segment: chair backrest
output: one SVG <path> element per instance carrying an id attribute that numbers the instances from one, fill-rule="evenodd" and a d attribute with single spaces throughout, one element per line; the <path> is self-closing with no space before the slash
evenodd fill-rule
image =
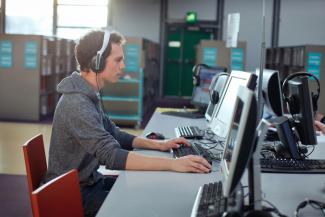
<path id="1" fill-rule="evenodd" d="M 77 170 L 74 169 L 48 182 L 32 192 L 32 204 L 34 212 L 34 217 L 72 217 L 83 217 L 83 212 L 82 199 L 80 189 L 78 174 Z"/>
<path id="2" fill-rule="evenodd" d="M 28 185 L 30 196 L 33 191 L 39 187 L 40 183 L 45 175 L 47 171 L 46 155 L 45 154 L 43 138 L 42 134 L 40 134 L 36 136 L 27 141 L 23 146 L 24 157 L 28 182 Z"/>

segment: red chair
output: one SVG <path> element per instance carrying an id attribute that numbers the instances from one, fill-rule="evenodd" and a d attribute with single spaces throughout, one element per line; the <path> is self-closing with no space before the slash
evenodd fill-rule
<path id="1" fill-rule="evenodd" d="M 83 217 L 83 211 L 82 200 L 79 183 L 78 173 L 76 169 L 74 169 L 50 181 L 32 192 L 31 199 L 34 212 L 34 217 Z"/>
<path id="2" fill-rule="evenodd" d="M 45 175 L 47 171 L 47 167 L 46 158 L 44 147 L 43 136 L 40 134 L 36 136 L 27 141 L 23 146 L 24 157 L 28 182 L 28 185 L 30 196 L 33 191 L 39 187 L 40 183 Z"/>

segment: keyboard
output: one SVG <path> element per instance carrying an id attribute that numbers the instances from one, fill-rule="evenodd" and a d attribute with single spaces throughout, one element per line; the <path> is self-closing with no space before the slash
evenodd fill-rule
<path id="1" fill-rule="evenodd" d="M 211 165 L 213 160 L 216 160 L 216 156 L 215 156 L 210 152 L 204 148 L 200 145 L 196 143 L 197 144 L 192 144 L 192 146 L 181 145 L 179 148 L 174 148 L 172 149 L 173 155 L 176 158 L 178 158 L 189 155 L 198 155 L 204 157 Z"/>
<path id="2" fill-rule="evenodd" d="M 223 197 L 222 182 L 214 182 L 216 183 L 212 183 L 206 184 L 200 187 L 192 210 L 191 217 L 207 217 L 211 216 L 218 217 L 222 217 L 223 213 L 226 212 L 227 208 L 227 202 L 226 198 Z"/>
<path id="3" fill-rule="evenodd" d="M 162 112 L 161 114 L 174 116 L 187 118 L 196 119 L 200 118 L 204 118 L 204 114 L 201 114 L 203 113 L 197 111 L 195 112 L 187 112 L 183 111 L 185 112 L 175 111 L 165 111 L 167 112 Z"/>
<path id="4" fill-rule="evenodd" d="M 202 139 L 204 135 L 204 131 L 200 130 L 200 128 L 196 126 L 179 126 L 181 127 L 176 127 L 175 130 L 176 137 L 183 137 L 189 139 Z"/>
<path id="5" fill-rule="evenodd" d="M 264 158 L 260 159 L 261 168 L 262 172 L 279 173 L 325 173 L 325 160 L 303 159 L 305 160 L 285 159 L 262 159 Z"/>

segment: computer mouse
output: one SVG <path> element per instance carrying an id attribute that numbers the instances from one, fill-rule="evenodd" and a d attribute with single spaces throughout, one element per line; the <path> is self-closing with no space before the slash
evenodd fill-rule
<path id="1" fill-rule="evenodd" d="M 163 140 L 165 139 L 165 136 L 163 134 L 156 132 L 150 132 L 146 134 L 146 138 L 150 139 Z"/>

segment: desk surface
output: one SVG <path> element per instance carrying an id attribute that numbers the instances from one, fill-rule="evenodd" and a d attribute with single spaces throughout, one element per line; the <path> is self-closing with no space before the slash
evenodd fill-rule
<path id="1" fill-rule="evenodd" d="M 190 216 L 192 208 L 199 186 L 206 183 L 218 181 L 221 178 L 219 172 L 214 172 L 207 174 L 197 174 L 187 173 L 144 171 L 121 171 L 117 180 L 104 202 L 97 215 L 98 217 L 107 216 L 114 216 L 129 217 L 127 216 L 152 217 L 164 216 L 173 217 Z M 325 201 L 325 174 L 266 174 L 262 173 L 262 190 L 265 199 L 271 202 L 283 213 L 292 217 L 297 204 L 306 198 Z M 151 119 L 144 131 L 144 134 L 150 131 L 157 131 L 162 133 L 167 137 L 174 137 L 174 127 L 188 125 L 196 125 L 205 129 L 207 122 L 203 119 L 190 119 L 168 116 L 156 112 Z M 325 154 L 325 137 L 319 137 L 319 143 L 324 143 L 324 148 L 318 146 L 313 154 L 313 158 L 324 158 Z M 311 208 L 307 208 L 302 211 L 300 216 L 323 216 L 320 211 Z M 172 154 L 165 152 L 142 150 L 137 152 L 148 155 L 172 157 Z M 244 177 L 243 184 L 248 183 Z"/>

